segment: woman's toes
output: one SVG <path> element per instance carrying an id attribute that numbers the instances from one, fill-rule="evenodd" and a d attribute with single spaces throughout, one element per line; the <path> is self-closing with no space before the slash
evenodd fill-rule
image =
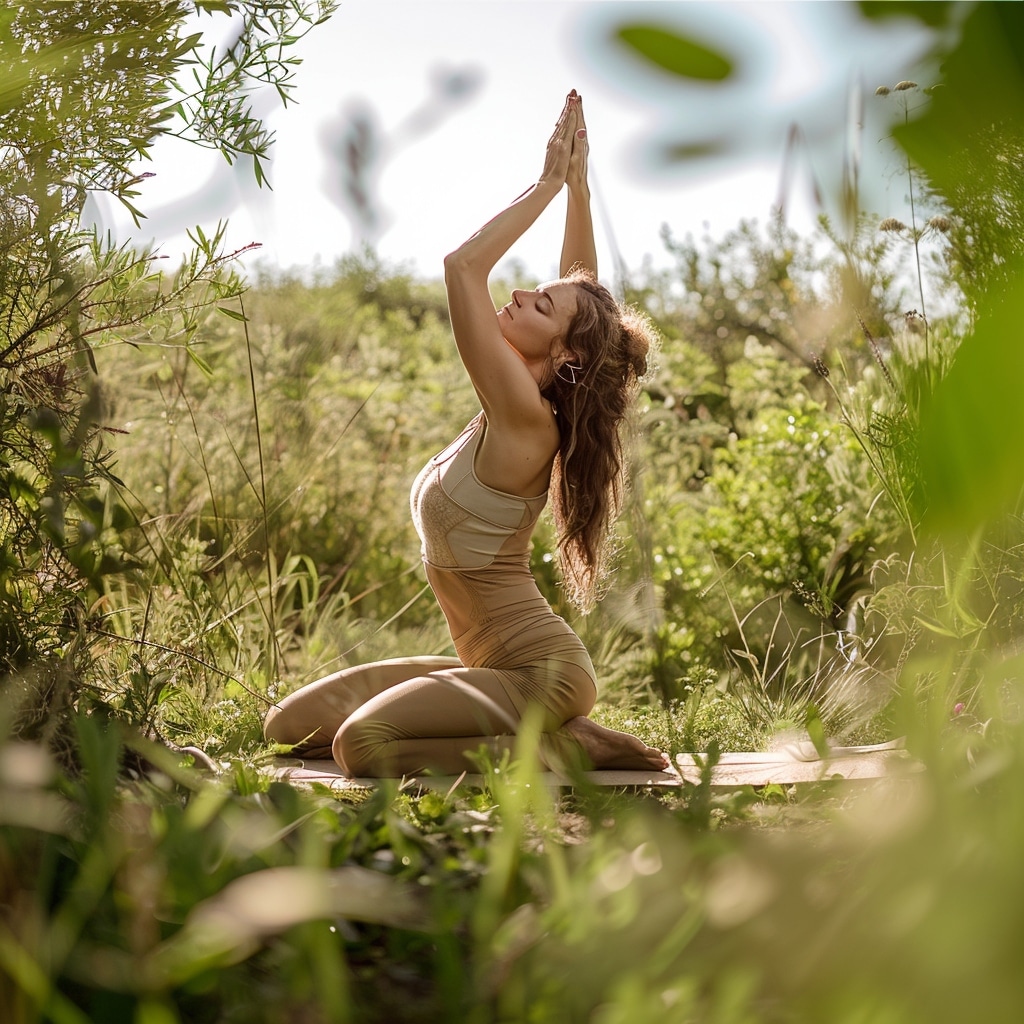
<path id="1" fill-rule="evenodd" d="M 637 737 L 604 727 L 583 716 L 567 721 L 564 728 L 576 741 L 595 769 L 644 770 L 662 771 L 668 766 L 668 759 L 659 751 L 646 745 Z"/>

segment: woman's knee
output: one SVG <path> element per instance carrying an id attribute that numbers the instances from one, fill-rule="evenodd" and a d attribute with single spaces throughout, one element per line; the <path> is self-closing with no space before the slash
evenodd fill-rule
<path id="1" fill-rule="evenodd" d="M 283 734 L 283 721 L 282 710 L 279 706 L 275 705 L 270 708 L 263 721 L 263 735 L 266 740 L 280 743 L 287 742 Z"/>
<path id="2" fill-rule="evenodd" d="M 265 716 L 263 724 L 263 734 L 267 741 L 303 748 L 327 746 L 329 735 L 317 725 L 311 725 L 306 715 L 287 704 L 283 705 L 273 705 Z"/>
<path id="3" fill-rule="evenodd" d="M 332 745 L 332 753 L 335 761 L 349 777 L 375 777 L 381 774 L 381 756 L 386 743 L 391 738 L 379 722 L 354 716 L 345 722 L 336 733 Z"/>

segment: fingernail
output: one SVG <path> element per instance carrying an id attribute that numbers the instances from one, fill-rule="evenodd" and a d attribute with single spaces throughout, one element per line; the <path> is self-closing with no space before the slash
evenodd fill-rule
<path id="1" fill-rule="evenodd" d="M 577 130 L 576 134 L 577 138 L 581 139 L 581 140 L 585 138 L 587 134 L 586 129 L 582 129 Z"/>

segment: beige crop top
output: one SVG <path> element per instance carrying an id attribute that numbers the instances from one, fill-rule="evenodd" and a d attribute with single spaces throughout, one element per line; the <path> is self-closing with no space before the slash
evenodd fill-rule
<path id="1" fill-rule="evenodd" d="M 547 493 L 527 498 L 500 491 L 483 484 L 477 477 L 474 466 L 476 453 L 486 428 L 486 421 L 481 411 L 452 443 L 427 463 L 414 482 L 411 492 L 412 518 L 421 540 L 424 562 L 436 568 L 454 570 L 485 569 L 497 560 L 528 563 L 530 547 L 530 536 L 547 498 Z"/>

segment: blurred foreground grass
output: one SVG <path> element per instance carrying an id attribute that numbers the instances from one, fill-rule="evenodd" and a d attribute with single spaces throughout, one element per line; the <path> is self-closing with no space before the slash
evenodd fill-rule
<path id="1" fill-rule="evenodd" d="M 672 797 L 579 789 L 556 800 L 540 783 L 524 736 L 521 762 L 487 767 L 484 790 L 402 793 L 394 782 L 346 800 L 273 782 L 240 762 L 216 780 L 181 765 L 179 757 L 110 723 L 81 718 L 76 741 L 83 774 L 69 779 L 38 745 L 7 743 L 0 749 L 0 1011 L 5 1021 L 500 1021 L 931 1022 L 1018 1020 L 1024 1009 L 1024 980 L 1016 966 L 1024 918 L 1024 797 L 1018 660 L 991 663 L 974 718 L 919 701 L 903 709 L 911 746 L 927 772 L 878 781 L 715 794 L 699 786 Z"/>

